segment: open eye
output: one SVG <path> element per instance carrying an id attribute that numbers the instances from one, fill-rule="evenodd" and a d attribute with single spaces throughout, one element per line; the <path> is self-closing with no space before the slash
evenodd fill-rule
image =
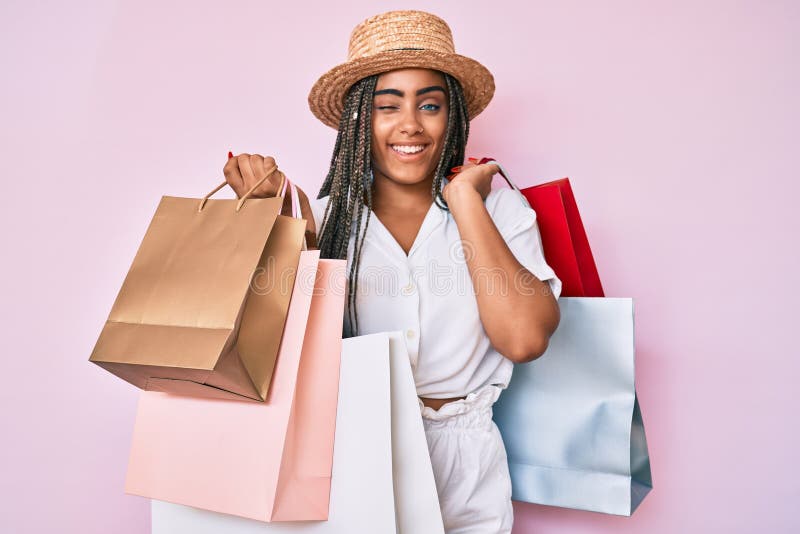
<path id="1" fill-rule="evenodd" d="M 439 107 L 442 107 L 436 104 L 432 104 L 428 103 L 430 104 L 425 104 L 422 106 L 420 107 L 424 108 L 428 108 L 425 110 L 431 111 L 435 111 L 441 108 Z"/>

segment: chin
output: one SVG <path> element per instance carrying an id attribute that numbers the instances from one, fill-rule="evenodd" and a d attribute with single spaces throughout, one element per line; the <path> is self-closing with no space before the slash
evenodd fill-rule
<path id="1" fill-rule="evenodd" d="M 394 174 L 390 175 L 390 179 L 398 183 L 409 185 L 420 183 L 425 181 L 426 177 L 431 173 L 415 174 L 411 175 L 410 173 L 403 173 L 401 174 Z"/>
<path id="2" fill-rule="evenodd" d="M 435 170 L 435 166 L 431 167 L 416 165 L 406 167 L 394 165 L 379 172 L 394 182 L 406 185 L 410 185 L 420 183 L 425 181 L 427 177 L 432 175 Z"/>

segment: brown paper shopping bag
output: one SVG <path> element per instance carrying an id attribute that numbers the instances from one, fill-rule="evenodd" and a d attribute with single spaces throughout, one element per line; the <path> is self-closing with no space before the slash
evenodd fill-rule
<path id="1" fill-rule="evenodd" d="M 210 196 L 223 187 L 224 183 L 202 199 L 163 196 L 141 244 L 89 360 L 142 389 L 194 396 L 265 401 L 286 318 L 306 227 L 305 220 L 280 215 L 285 187 L 280 187 L 281 195 L 271 198 L 249 198 L 251 193 L 274 171 L 280 173 L 282 186 L 287 182 L 283 173 L 275 168 L 239 200 L 209 200 Z"/>

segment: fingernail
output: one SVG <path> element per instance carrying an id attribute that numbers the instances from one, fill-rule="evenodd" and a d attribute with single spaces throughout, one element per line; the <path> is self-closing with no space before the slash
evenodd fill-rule
<path id="1" fill-rule="evenodd" d="M 229 159 L 233 158 L 233 154 L 230 150 L 228 153 L 228 159 Z"/>
<path id="2" fill-rule="evenodd" d="M 469 160 L 468 161 L 473 163 L 477 163 L 479 159 L 471 157 L 467 159 Z"/>
<path id="3" fill-rule="evenodd" d="M 456 172 L 460 171 L 462 168 L 462 166 L 457 166 L 452 168 L 451 167 L 451 171 Z"/>

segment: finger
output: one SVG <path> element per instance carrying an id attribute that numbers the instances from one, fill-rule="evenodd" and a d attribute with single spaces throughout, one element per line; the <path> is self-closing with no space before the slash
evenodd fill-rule
<path id="1" fill-rule="evenodd" d="M 243 179 L 239 170 L 237 157 L 233 157 L 227 161 L 223 169 L 226 181 L 236 193 L 238 197 L 245 193 Z"/>
<path id="2" fill-rule="evenodd" d="M 257 181 L 264 179 L 269 172 L 270 174 L 252 194 L 256 197 L 262 197 L 275 196 L 277 193 L 277 183 L 276 178 L 277 172 L 274 166 L 269 163 L 270 161 L 274 162 L 274 159 L 270 157 L 263 157 L 260 155 L 255 154 L 251 156 L 250 162 Z"/>
<path id="3" fill-rule="evenodd" d="M 475 164 L 469 163 L 465 163 L 465 164 L 454 167 L 449 170 L 452 172 L 461 172 L 469 168 L 476 166 Z"/>
<path id="4" fill-rule="evenodd" d="M 500 167 L 495 163 L 488 163 L 483 165 L 490 169 L 492 175 L 496 174 L 500 171 Z"/>
<path id="5" fill-rule="evenodd" d="M 250 190 L 257 181 L 250 160 L 250 154 L 241 154 L 236 158 L 238 161 L 238 167 L 242 177 L 245 190 L 245 192 Z"/>
<path id="6" fill-rule="evenodd" d="M 250 157 L 249 162 L 255 178 L 256 182 L 261 180 L 265 175 L 264 161 L 263 157 L 257 154 L 251 154 Z"/>

